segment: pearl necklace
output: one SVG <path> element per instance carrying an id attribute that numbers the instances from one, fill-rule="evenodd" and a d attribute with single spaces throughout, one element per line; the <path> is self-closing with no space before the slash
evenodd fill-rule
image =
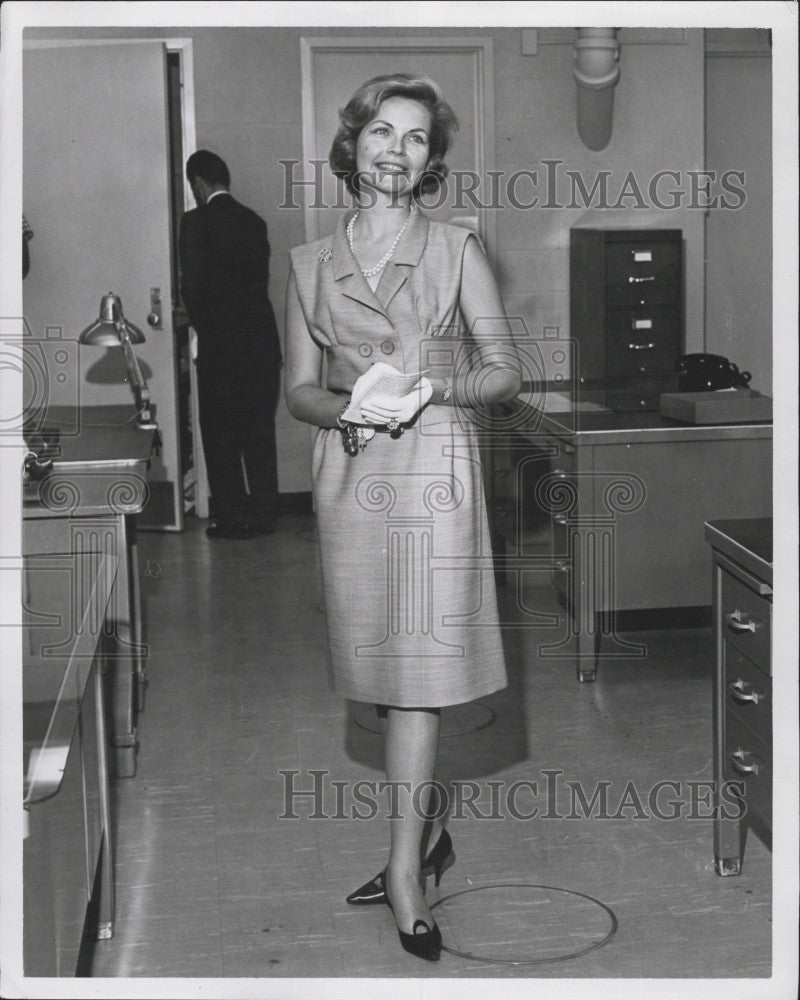
<path id="1" fill-rule="evenodd" d="M 412 205 L 410 212 L 405 222 L 397 234 L 390 248 L 372 268 L 361 268 L 362 274 L 366 277 L 371 277 L 383 270 L 393 255 L 396 248 L 415 211 L 415 206 Z M 346 232 L 349 245 L 355 257 L 354 241 L 353 236 L 354 226 L 359 214 L 358 209 L 347 224 Z"/>

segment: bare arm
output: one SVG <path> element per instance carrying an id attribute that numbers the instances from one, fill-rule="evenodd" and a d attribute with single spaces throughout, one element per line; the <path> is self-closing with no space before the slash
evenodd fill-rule
<path id="1" fill-rule="evenodd" d="M 296 419 L 318 426 L 328 428 L 336 426 L 336 420 L 345 399 L 341 396 L 321 387 L 323 351 L 311 337 L 299 302 L 295 276 L 292 270 L 288 281 L 285 313 L 286 335 L 285 397 L 288 410 Z"/>
<path id="2" fill-rule="evenodd" d="M 462 268 L 460 307 L 467 330 L 491 331 L 493 336 L 488 339 L 480 337 L 476 342 L 480 365 L 479 370 L 458 375 L 449 381 L 452 394 L 448 402 L 455 405 L 470 406 L 483 406 L 512 399 L 521 391 L 520 364 L 495 277 L 478 241 L 470 238 L 465 245 Z M 433 403 L 441 403 L 445 387 L 444 379 L 433 378 Z"/>

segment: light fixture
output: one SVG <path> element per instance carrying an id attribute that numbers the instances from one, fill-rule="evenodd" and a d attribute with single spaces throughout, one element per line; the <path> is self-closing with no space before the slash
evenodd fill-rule
<path id="1" fill-rule="evenodd" d="M 99 318 L 84 329 L 79 337 L 79 343 L 93 346 L 112 347 L 121 346 L 124 354 L 128 375 L 128 379 L 136 401 L 138 425 L 144 428 L 157 428 L 152 416 L 149 389 L 132 345 L 145 343 L 145 337 L 140 329 L 125 319 L 120 298 L 110 292 L 101 298 Z"/>
<path id="2" fill-rule="evenodd" d="M 590 150 L 599 151 L 606 147 L 611 138 L 614 100 L 614 89 L 620 77 L 619 57 L 620 49 L 616 28 L 578 28 L 574 48 L 573 74 L 577 85 L 577 127 L 580 138 Z"/>

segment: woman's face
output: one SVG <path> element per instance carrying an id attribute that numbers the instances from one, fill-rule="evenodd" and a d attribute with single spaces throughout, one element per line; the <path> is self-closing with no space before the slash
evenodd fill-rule
<path id="1" fill-rule="evenodd" d="M 356 148 L 356 166 L 360 176 L 360 183 L 385 193 L 398 194 L 410 193 L 426 168 L 430 157 L 431 114 L 424 106 L 415 101 L 400 96 L 388 98 L 382 102 L 375 118 L 364 126 L 358 137 Z"/>

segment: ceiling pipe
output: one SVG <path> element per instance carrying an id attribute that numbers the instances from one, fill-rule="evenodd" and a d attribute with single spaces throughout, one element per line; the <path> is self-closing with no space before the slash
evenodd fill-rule
<path id="1" fill-rule="evenodd" d="M 620 77 L 619 57 L 620 45 L 616 38 L 617 28 L 578 28 L 574 49 L 574 61 L 573 72 L 577 85 L 577 125 L 580 138 L 589 149 L 596 151 L 604 149 L 610 140 L 612 130 L 614 89 Z"/>

